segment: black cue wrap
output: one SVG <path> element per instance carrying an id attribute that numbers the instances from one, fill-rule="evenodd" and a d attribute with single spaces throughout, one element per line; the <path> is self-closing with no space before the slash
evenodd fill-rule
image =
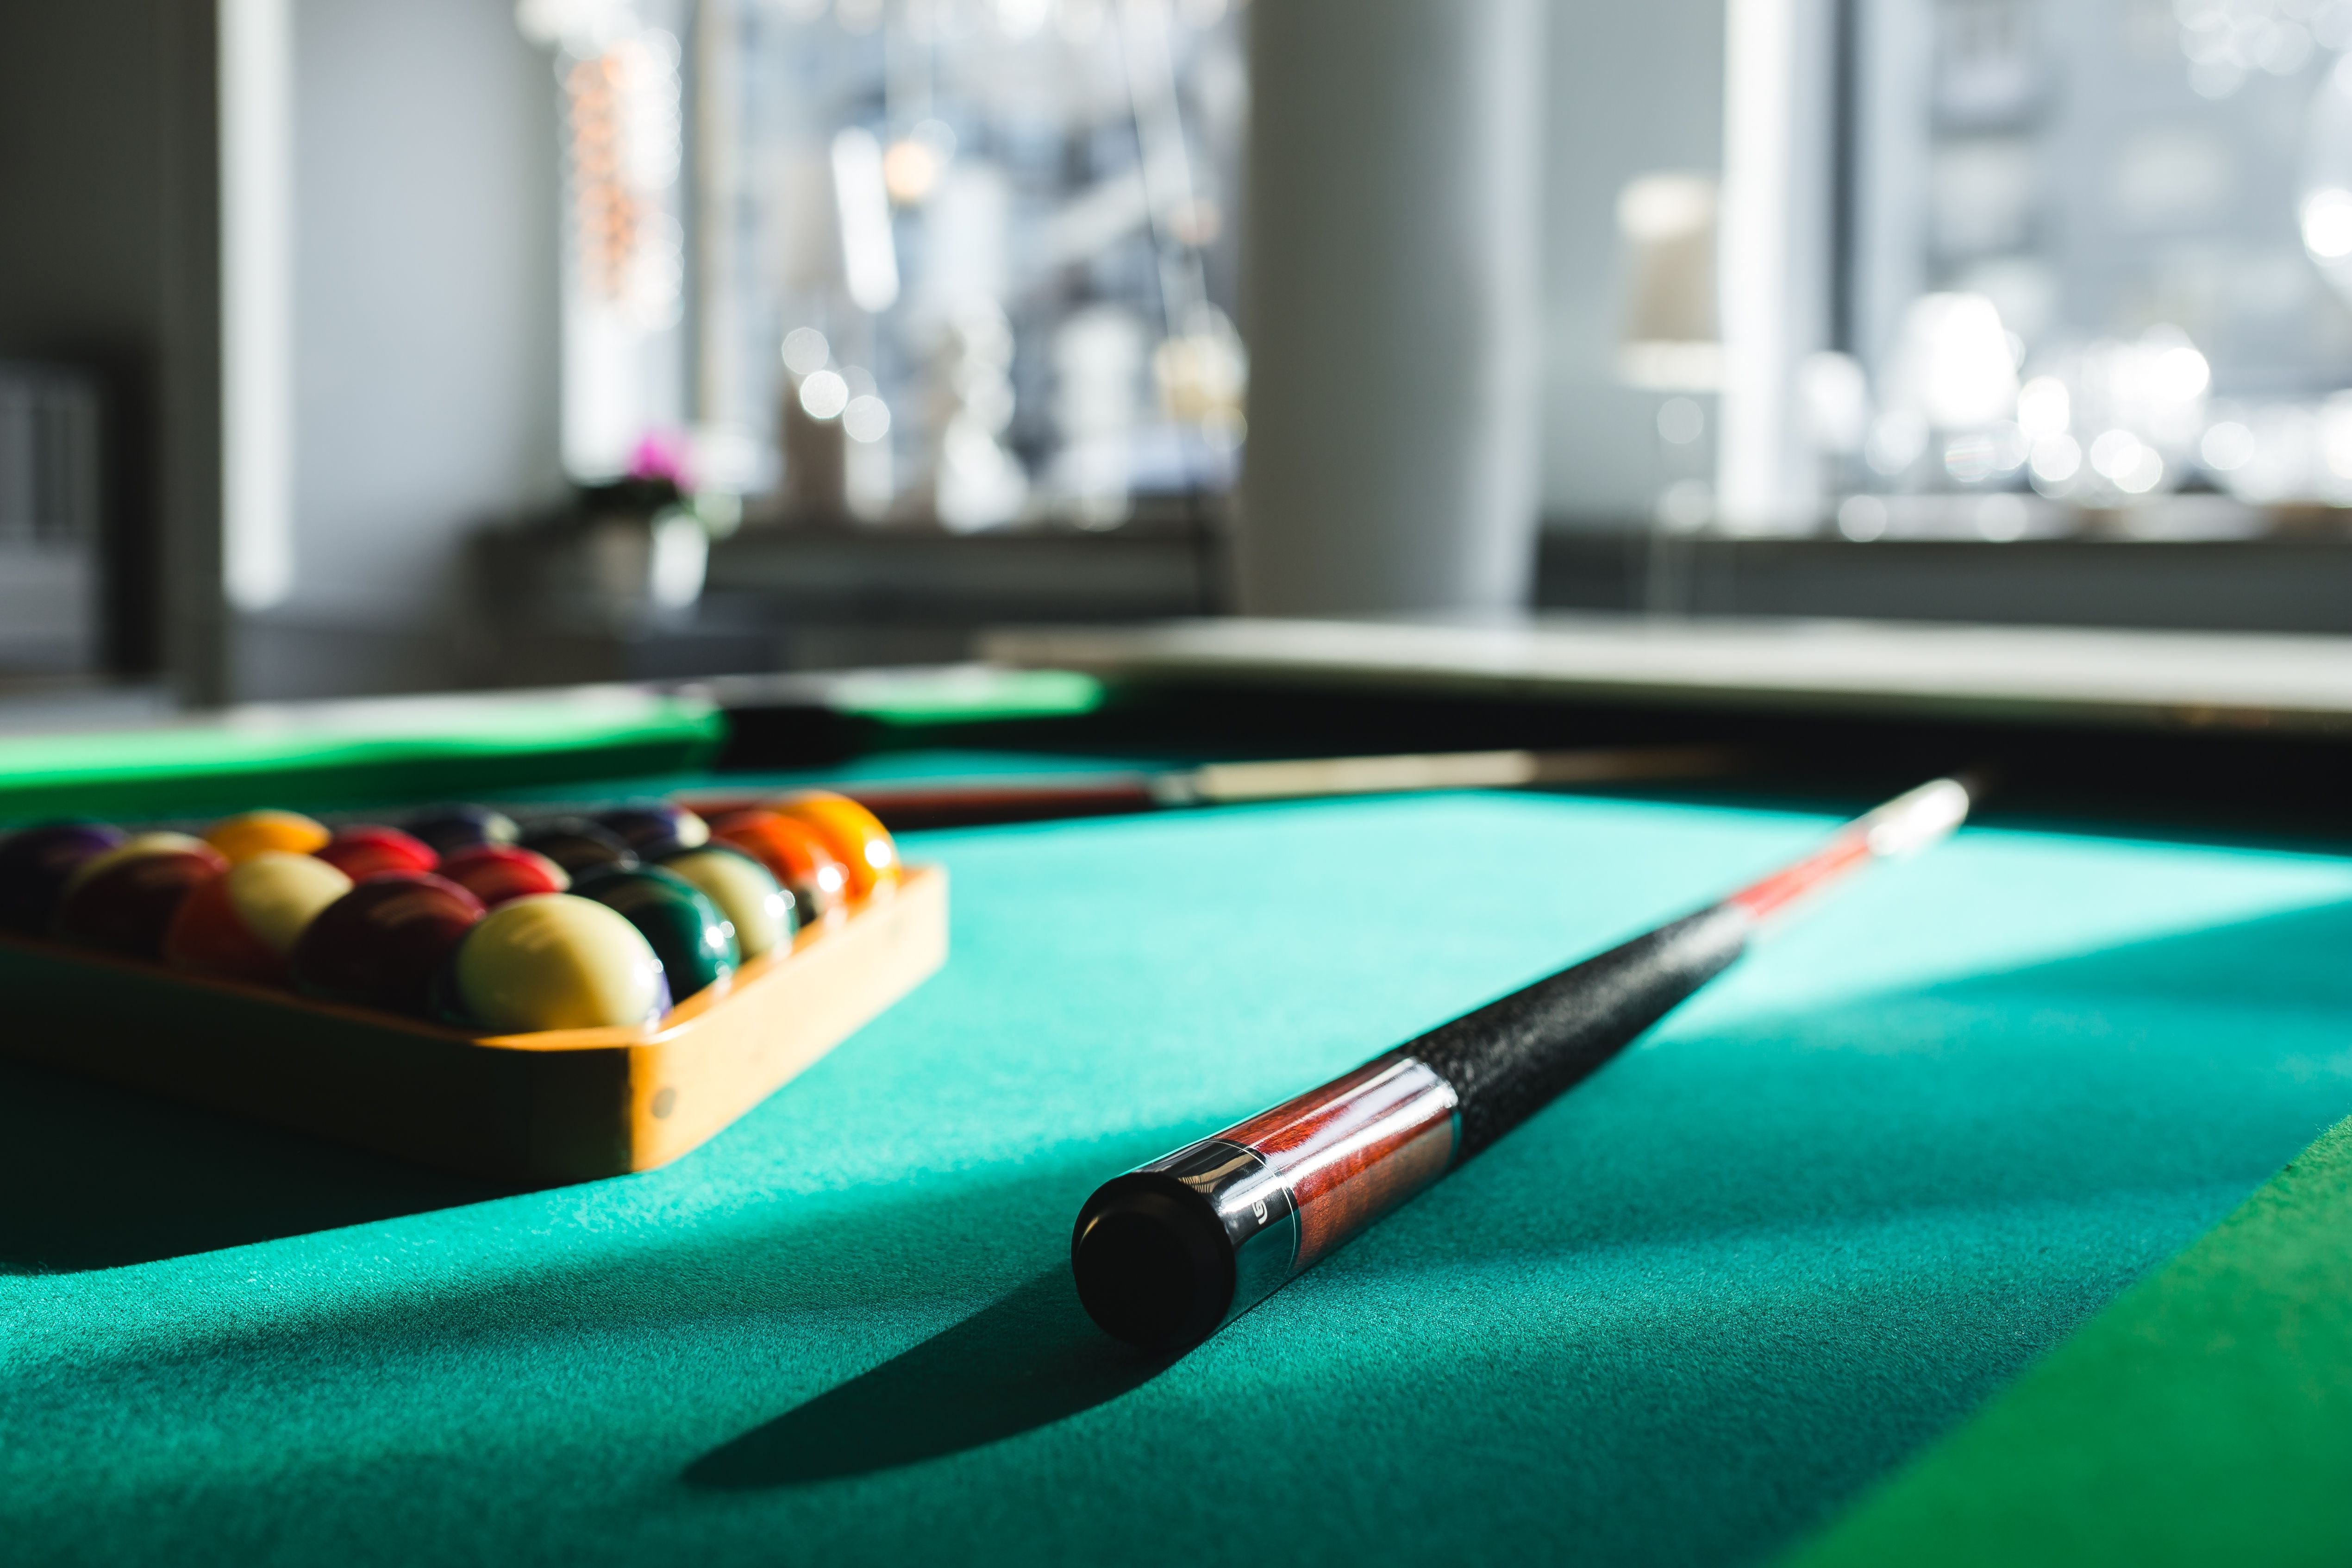
<path id="1" fill-rule="evenodd" d="M 1178 1350 L 1205 1337 L 1459 1164 L 1488 1146 L 1601 1066 L 1739 956 L 1757 926 L 1753 915 L 1728 902 L 1671 923 L 1453 1020 L 1318 1088 L 1104 1184 L 1082 1209 L 1073 1233 L 1072 1266 L 1082 1303 L 1106 1332 L 1152 1351 Z"/>
<path id="2" fill-rule="evenodd" d="M 1727 903 L 1694 914 L 1547 977 L 1404 1044 L 1398 1052 L 1426 1063 L 1454 1090 L 1459 1131 L 1451 1165 L 1457 1166 L 1491 1145 L 1601 1066 L 1742 954 L 1756 925 L 1746 910 Z"/>

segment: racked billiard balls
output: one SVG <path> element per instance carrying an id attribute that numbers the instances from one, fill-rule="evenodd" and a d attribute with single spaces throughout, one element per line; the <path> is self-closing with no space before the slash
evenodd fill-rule
<path id="1" fill-rule="evenodd" d="M 352 889 L 352 882 L 341 871 L 309 854 L 270 851 L 252 856 L 197 886 L 181 904 L 163 939 L 163 956 L 175 967 L 263 984 L 281 984 L 288 978 L 288 956 L 312 920 Z"/>
<path id="2" fill-rule="evenodd" d="M 338 830 L 327 843 L 313 852 L 317 857 L 344 873 L 356 883 L 389 873 L 425 873 L 436 870 L 441 857 L 428 845 L 396 829 L 376 825 L 357 825 Z"/>
<path id="3" fill-rule="evenodd" d="M 575 878 L 591 870 L 610 866 L 630 869 L 638 864 L 638 856 L 616 832 L 585 817 L 559 818 L 530 826 L 518 838 L 518 844 L 545 856 Z"/>
<path id="4" fill-rule="evenodd" d="M 451 966 L 449 988 L 464 1019 L 477 1028 L 500 1033 L 642 1025 L 656 1021 L 670 1006 L 662 964 L 637 928 L 617 911 L 589 899 L 569 894 L 542 894 L 516 899 L 491 913 L 465 937 Z"/>
<path id="5" fill-rule="evenodd" d="M 667 856 L 660 866 L 696 886 L 714 904 L 731 925 L 741 958 L 749 960 L 790 946 L 798 923 L 793 898 L 771 872 L 749 854 L 726 843 L 713 843 Z"/>
<path id="6" fill-rule="evenodd" d="M 824 837 L 809 823 L 761 808 L 730 813 L 712 824 L 715 841 L 744 852 L 765 866 L 793 895 L 798 924 L 805 927 L 831 918 L 846 908 L 848 873 Z"/>
<path id="7" fill-rule="evenodd" d="M 420 1016 L 427 1012 L 433 978 L 458 942 L 485 915 L 482 903 L 464 888 L 431 873 L 393 872 L 360 882 L 316 916 L 296 943 L 289 959 L 296 989 L 315 998 Z"/>
<path id="8" fill-rule="evenodd" d="M 657 867 L 629 870 L 609 869 L 588 873 L 575 882 L 574 892 L 620 913 L 646 939 L 661 963 L 674 1004 L 730 978 L 741 960 L 732 925 L 710 899 L 680 875 Z"/>
<path id="9" fill-rule="evenodd" d="M 245 812 L 215 822 L 202 837 L 235 864 L 269 852 L 310 855 L 330 843 L 332 834 L 324 825 L 307 816 L 288 810 L 267 809 Z"/>
<path id="10" fill-rule="evenodd" d="M 402 829 L 447 859 L 464 851 L 484 845 L 512 844 L 520 831 L 512 819 L 492 808 L 477 805 L 450 805 L 427 809 L 405 820 Z"/>
<path id="11" fill-rule="evenodd" d="M 456 851 L 445 860 L 438 873 L 474 893 L 487 907 L 494 907 L 518 897 L 568 891 L 572 879 L 562 868 L 538 852 L 511 844 L 484 843 Z"/>
<path id="12" fill-rule="evenodd" d="M 226 869 L 226 859 L 210 846 L 184 833 L 158 832 L 135 835 L 80 865 L 68 879 L 55 913 L 53 927 L 58 936 L 74 943 L 131 956 L 152 959 L 159 957 L 163 937 L 181 904 L 196 886 Z"/>
<path id="13" fill-rule="evenodd" d="M 824 790 L 803 790 L 765 803 L 769 810 L 808 823 L 823 836 L 847 870 L 847 894 L 853 900 L 866 897 L 877 888 L 895 884 L 901 872 L 894 840 L 877 818 L 866 807 L 845 795 Z"/>
<path id="14" fill-rule="evenodd" d="M 668 800 L 654 800 L 632 803 L 598 812 L 593 820 L 620 837 L 641 861 L 654 861 L 681 851 L 697 848 L 708 842 L 711 832 L 707 822 L 693 811 Z"/>
<path id="15" fill-rule="evenodd" d="M 46 934 L 67 883 L 79 867 L 121 844 L 127 837 L 121 829 L 95 821 L 71 820 L 38 823 L 0 840 L 0 929 L 24 935 Z"/>

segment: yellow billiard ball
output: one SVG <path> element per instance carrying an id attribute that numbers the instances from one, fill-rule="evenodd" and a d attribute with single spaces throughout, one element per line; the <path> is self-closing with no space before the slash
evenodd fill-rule
<path id="1" fill-rule="evenodd" d="M 324 825 L 307 816 L 283 810 L 263 809 L 232 816 L 214 824 L 204 835 L 204 839 L 235 865 L 264 853 L 310 854 L 329 843 L 331 834 Z"/>
<path id="2" fill-rule="evenodd" d="M 457 995 L 471 1022 L 487 1030 L 501 1033 L 638 1025 L 652 1022 L 668 1009 L 669 997 L 662 967 L 646 938 L 619 912 L 593 901 L 566 893 L 517 898 L 491 912 L 471 930 L 457 951 L 454 974 Z"/>

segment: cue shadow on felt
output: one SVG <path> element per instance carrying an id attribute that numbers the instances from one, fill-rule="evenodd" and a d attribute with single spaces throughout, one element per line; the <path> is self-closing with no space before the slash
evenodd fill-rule
<path id="1" fill-rule="evenodd" d="M 700 1457 L 683 1472 L 682 1481 L 697 1490 L 730 1490 L 789 1487 L 877 1472 L 974 1448 L 1036 1429 L 1108 1402 L 1148 1382 L 1172 1363 L 1104 1337 L 1087 1320 L 1072 1293 L 1066 1269 L 1056 1265 L 971 1317 Z"/>

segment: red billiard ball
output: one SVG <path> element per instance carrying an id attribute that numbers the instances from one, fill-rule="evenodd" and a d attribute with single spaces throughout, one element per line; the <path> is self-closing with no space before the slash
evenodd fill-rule
<path id="1" fill-rule="evenodd" d="M 424 873 L 437 870 L 440 857 L 429 845 L 396 829 L 364 824 L 339 830 L 328 842 L 312 852 L 358 883 L 386 873 Z"/>
<path id="2" fill-rule="evenodd" d="M 68 941 L 137 957 L 158 958 L 165 934 L 181 904 L 195 887 L 227 868 L 226 859 L 202 841 L 179 833 L 136 834 L 113 849 L 83 862 L 68 881 L 55 913 L 54 931 Z"/>
<path id="3" fill-rule="evenodd" d="M 306 853 L 265 852 L 244 861 L 196 887 L 180 905 L 163 939 L 163 956 L 175 967 L 263 984 L 282 984 L 287 978 L 289 955 L 313 918 L 352 889 L 352 880 L 335 868 Z"/>
<path id="4" fill-rule="evenodd" d="M 314 918 L 292 948 L 289 966 L 295 988 L 312 997 L 420 1016 L 428 1011 L 433 977 L 458 943 L 485 913 L 483 904 L 465 888 L 436 875 L 414 873 L 387 873 L 358 883 Z"/>
<path id="5" fill-rule="evenodd" d="M 507 844 L 481 844 L 457 852 L 444 862 L 439 874 L 472 892 L 486 906 L 495 907 L 519 897 L 568 892 L 572 879 L 561 866 L 536 852 Z"/>

